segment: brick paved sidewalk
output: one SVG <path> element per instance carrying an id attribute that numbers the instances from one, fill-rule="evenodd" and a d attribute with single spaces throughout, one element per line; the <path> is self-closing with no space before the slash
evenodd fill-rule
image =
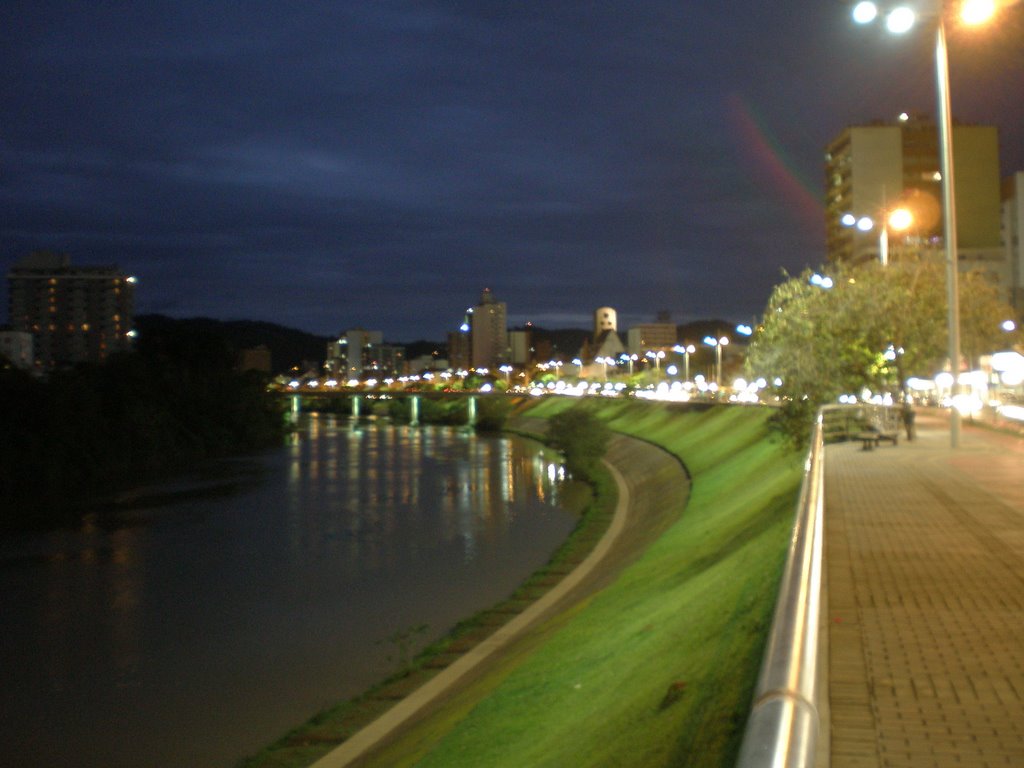
<path id="1" fill-rule="evenodd" d="M 865 452 L 857 442 L 827 447 L 825 467 L 825 529 L 832 766 L 1024 766 L 1024 438 L 1000 435 L 965 424 L 959 450 L 951 450 L 947 423 L 923 412 L 918 418 L 918 439 Z"/>

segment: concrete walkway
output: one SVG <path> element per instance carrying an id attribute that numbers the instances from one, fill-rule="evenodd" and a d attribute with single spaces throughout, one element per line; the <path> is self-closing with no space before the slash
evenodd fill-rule
<path id="1" fill-rule="evenodd" d="M 935 413 L 919 413 L 917 440 L 865 451 L 858 442 L 827 447 L 825 467 L 825 557 L 828 598 L 831 765 L 835 768 L 874 766 L 1024 766 L 1024 437 L 1001 435 L 964 423 L 959 450 L 951 450 L 948 423 Z"/>

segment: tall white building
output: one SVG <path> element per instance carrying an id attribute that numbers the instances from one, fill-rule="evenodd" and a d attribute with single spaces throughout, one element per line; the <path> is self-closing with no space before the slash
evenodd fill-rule
<path id="1" fill-rule="evenodd" d="M 594 329 L 592 337 L 584 344 L 579 353 L 579 357 L 586 367 L 582 370 L 584 376 L 594 376 L 599 369 L 602 373 L 608 372 L 604 364 L 597 361 L 610 358 L 617 360 L 626 350 L 617 331 L 617 311 L 610 307 L 599 307 L 594 314 Z"/>
<path id="2" fill-rule="evenodd" d="M 484 288 L 479 303 L 473 307 L 469 316 L 470 334 L 470 360 L 473 368 L 493 370 L 502 364 L 508 362 L 510 355 L 507 322 L 507 307 L 505 302 L 497 301 L 490 288 Z"/>

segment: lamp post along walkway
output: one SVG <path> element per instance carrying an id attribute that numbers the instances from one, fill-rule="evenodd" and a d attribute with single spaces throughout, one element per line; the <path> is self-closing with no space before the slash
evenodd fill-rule
<path id="1" fill-rule="evenodd" d="M 947 277 L 947 299 L 948 351 L 954 398 L 960 391 L 959 379 L 961 354 L 960 337 L 959 280 L 951 103 L 946 21 L 947 3 L 942 0 L 931 0 L 926 6 L 926 18 L 935 24 L 935 60 L 943 207 L 943 231 Z M 986 23 L 996 12 L 996 3 L 991 0 L 963 0 L 958 6 L 960 21 L 967 26 L 976 26 Z M 888 31 L 894 34 L 908 33 L 918 22 L 918 12 L 909 6 L 900 4 L 886 8 L 885 23 Z M 853 7 L 853 20 L 860 24 L 872 23 L 879 17 L 882 7 L 872 0 L 864 0 Z M 950 444 L 955 448 L 959 445 L 961 429 L 960 413 L 954 409 L 950 424 Z"/>

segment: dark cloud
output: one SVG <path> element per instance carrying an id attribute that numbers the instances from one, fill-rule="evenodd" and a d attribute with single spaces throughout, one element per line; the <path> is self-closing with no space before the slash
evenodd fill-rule
<path id="1" fill-rule="evenodd" d="M 380 328 L 393 339 L 440 338 L 488 285 L 508 304 L 512 320 L 588 325 L 593 308 L 607 303 L 635 321 L 667 308 L 680 320 L 703 315 L 746 320 L 758 313 L 782 271 L 820 263 L 824 248 L 820 205 L 823 147 L 844 125 L 908 111 L 935 111 L 930 39 L 893 40 L 849 24 L 843 3 L 575 3 L 415 2 L 129 3 L 8 2 L 0 11 L 3 120 L 0 124 L 0 251 L 5 267 L 37 247 L 67 251 L 77 263 L 117 263 L 140 276 L 139 311 L 266 319 L 324 333 L 356 325 Z M 964 120 L 1000 125 L 1005 173 L 1024 167 L 1020 3 L 987 38 L 953 37 L 954 111 Z"/>

